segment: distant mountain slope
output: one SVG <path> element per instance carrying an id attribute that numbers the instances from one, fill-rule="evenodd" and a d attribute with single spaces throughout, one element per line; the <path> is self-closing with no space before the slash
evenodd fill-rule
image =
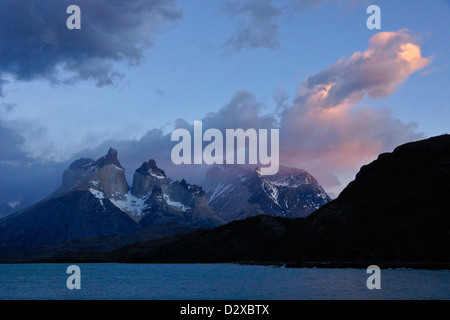
<path id="1" fill-rule="evenodd" d="M 307 216 L 331 200 L 324 190 L 313 176 L 303 170 L 282 166 L 277 174 L 272 176 L 262 176 L 259 171 L 240 166 L 215 166 L 207 172 L 205 188 L 210 206 L 222 217 L 227 221 L 242 220 L 260 214 L 291 218 L 303 217 Z"/>
<path id="2" fill-rule="evenodd" d="M 262 216 L 232 223 L 213 230 L 200 231 L 187 235 L 174 238 L 162 244 L 151 242 L 129 246 L 115 252 L 108 258 L 112 261 L 169 262 L 276 261 L 290 261 L 300 263 L 306 261 L 364 261 L 368 263 L 383 262 L 418 262 L 422 263 L 441 262 L 450 263 L 450 135 L 445 135 L 407 144 L 397 148 L 394 152 L 380 155 L 377 160 L 366 166 L 362 167 L 356 178 L 341 194 L 337 199 L 327 204 L 308 217 L 292 220 Z"/>
<path id="3" fill-rule="evenodd" d="M 101 204 L 90 192 L 79 190 L 40 203 L 18 213 L 11 215 L 4 219 L 0 220 L 0 248 L 23 247 L 32 245 L 55 244 L 76 239 L 97 237 L 109 235 L 124 235 L 139 231 L 140 227 L 124 213 L 108 201 Z"/>

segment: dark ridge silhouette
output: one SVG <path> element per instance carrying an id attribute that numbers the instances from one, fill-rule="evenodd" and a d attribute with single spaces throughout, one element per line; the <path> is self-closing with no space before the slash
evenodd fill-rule
<path id="1" fill-rule="evenodd" d="M 109 257 L 110 261 L 135 262 L 224 262 L 255 261 L 259 263 L 275 262 L 301 266 L 312 261 L 320 263 L 331 262 L 354 265 L 358 262 L 379 263 L 418 265 L 438 263 L 450 264 L 450 218 L 450 135 L 444 135 L 400 146 L 392 153 L 381 154 L 375 162 L 361 168 L 355 179 L 340 195 L 337 199 L 327 204 L 308 217 L 293 220 L 264 216 L 260 216 L 226 225 L 213 230 L 205 230 L 174 238 L 164 243 L 148 242 L 125 247 L 112 253 Z"/>

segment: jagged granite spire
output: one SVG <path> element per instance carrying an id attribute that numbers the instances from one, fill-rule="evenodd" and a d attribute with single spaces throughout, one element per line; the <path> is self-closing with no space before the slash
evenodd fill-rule
<path id="1" fill-rule="evenodd" d="M 152 159 L 147 162 L 144 162 L 141 167 L 136 170 L 133 179 L 133 184 L 131 189 L 131 193 L 136 196 L 141 196 L 150 194 L 155 186 L 159 186 L 169 180 L 166 176 L 165 172 L 162 169 L 158 168 L 155 160 Z"/>
<path id="2" fill-rule="evenodd" d="M 125 178 L 125 172 L 118 159 L 118 155 L 117 150 L 110 148 L 107 154 L 96 161 L 90 159 L 84 158 L 76 160 L 70 165 L 69 169 L 64 172 L 62 186 L 57 190 L 56 195 L 60 195 L 72 190 L 94 190 L 95 193 L 100 194 L 104 197 L 117 199 L 122 197 L 128 192 L 129 188 Z"/>
<path id="3" fill-rule="evenodd" d="M 144 162 L 141 167 L 136 170 L 136 172 L 137 172 L 144 175 L 157 174 L 155 175 L 166 177 L 166 175 L 164 171 L 162 169 L 158 168 L 155 160 L 152 159 L 147 162 Z"/>
<path id="4" fill-rule="evenodd" d="M 111 147 L 106 155 L 96 161 L 94 164 L 95 165 L 100 168 L 106 165 L 111 165 L 111 164 L 115 165 L 120 168 L 123 169 L 118 159 L 118 154 L 117 150 L 116 150 Z"/>

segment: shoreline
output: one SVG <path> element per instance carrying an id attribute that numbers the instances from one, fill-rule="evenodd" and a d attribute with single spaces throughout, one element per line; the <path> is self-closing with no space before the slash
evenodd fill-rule
<path id="1" fill-rule="evenodd" d="M 247 261 L 213 262 L 140 262 L 135 262 L 129 261 L 125 262 L 111 261 L 66 261 L 53 261 L 44 261 L 12 262 L 0 262 L 0 265 L 39 264 L 132 264 L 165 265 L 173 264 L 178 265 L 185 264 L 189 265 L 202 264 L 210 265 L 219 264 L 230 264 L 248 266 L 269 266 L 277 268 L 308 269 L 366 269 L 372 265 L 376 265 L 382 269 L 425 270 L 442 270 L 440 271 L 450 270 L 450 263 L 438 262 L 342 262 L 338 261 L 320 262 L 290 262 L 268 261 Z"/>
<path id="2" fill-rule="evenodd" d="M 376 265 L 383 269 L 401 269 L 424 270 L 450 270 L 450 263 L 430 262 L 341 262 L 337 261 L 323 262 L 275 262 L 253 261 L 235 262 L 239 265 L 254 265 L 269 266 L 291 268 L 301 268 L 312 269 L 316 268 L 321 269 L 366 269 L 372 265 Z"/>

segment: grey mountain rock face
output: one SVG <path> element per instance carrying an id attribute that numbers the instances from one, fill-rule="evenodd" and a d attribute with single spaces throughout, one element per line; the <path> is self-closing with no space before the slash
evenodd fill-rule
<path id="1" fill-rule="evenodd" d="M 167 178 L 164 171 L 158 168 L 154 160 L 149 160 L 151 161 L 146 162 L 138 169 L 136 171 L 133 178 L 133 184 L 131 189 L 131 193 L 136 196 L 143 196 L 147 195 L 152 192 L 153 186 L 159 186 L 170 183 L 170 179 Z"/>
<path id="2" fill-rule="evenodd" d="M 315 178 L 306 171 L 295 168 L 281 166 L 278 174 L 271 176 L 262 176 L 258 170 L 239 166 L 215 166 L 207 172 L 206 188 L 209 205 L 223 218 L 227 221 L 242 220 L 260 214 L 292 218 L 305 217 L 313 212 L 331 200 Z"/>
<path id="3" fill-rule="evenodd" d="M 68 192 L 76 190 L 84 190 L 91 191 L 97 194 L 102 194 L 104 197 L 118 200 L 123 199 L 129 189 L 125 176 L 125 172 L 117 157 L 117 151 L 111 148 L 105 156 L 95 161 L 91 159 L 81 159 L 74 162 L 64 173 L 62 186 L 56 191 L 55 195 L 62 195 Z"/>

